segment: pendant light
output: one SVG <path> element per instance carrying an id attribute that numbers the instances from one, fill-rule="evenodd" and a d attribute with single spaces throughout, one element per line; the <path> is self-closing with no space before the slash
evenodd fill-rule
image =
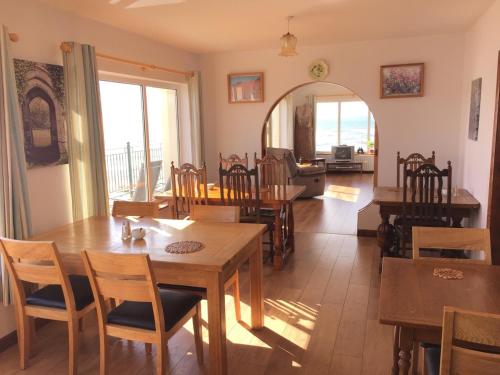
<path id="1" fill-rule="evenodd" d="M 297 41 L 297 37 L 294 35 L 290 33 L 290 21 L 295 17 L 291 16 L 290 16 L 286 19 L 288 19 L 288 29 L 287 33 L 283 35 L 280 39 L 281 47 L 281 51 L 278 56 L 290 57 L 298 55 L 297 54 L 296 49 Z"/>

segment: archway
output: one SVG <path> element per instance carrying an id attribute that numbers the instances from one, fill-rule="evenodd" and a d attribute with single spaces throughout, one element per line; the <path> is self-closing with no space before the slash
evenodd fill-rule
<path id="1" fill-rule="evenodd" d="M 327 231 L 332 233 L 353 234 L 357 232 L 357 213 L 371 202 L 373 186 L 377 184 L 378 164 L 378 133 L 375 117 L 368 103 L 351 89 L 335 83 L 323 81 L 319 82 L 308 82 L 295 86 L 284 93 L 274 102 L 267 112 L 262 125 L 261 138 L 261 151 L 264 156 L 268 147 L 293 149 L 298 162 L 303 155 L 305 160 L 322 160 L 329 173 L 326 175 L 325 194 L 308 203 L 298 202 L 299 207 L 304 204 L 317 207 L 318 215 L 330 210 L 333 201 L 337 201 L 335 208 L 350 206 L 348 215 L 353 218 L 349 230 Z M 341 165 L 339 156 L 331 152 L 341 148 L 350 148 L 351 159 Z"/>

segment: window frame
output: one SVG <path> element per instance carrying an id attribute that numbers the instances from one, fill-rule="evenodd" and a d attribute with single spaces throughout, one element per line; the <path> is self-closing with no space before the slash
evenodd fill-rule
<path id="1" fill-rule="evenodd" d="M 177 119 L 176 123 L 177 139 L 177 159 L 180 160 L 181 156 L 181 128 L 180 124 L 184 122 L 185 118 L 182 110 L 184 103 L 185 98 L 181 94 L 183 91 L 183 84 L 166 81 L 158 80 L 105 72 L 99 72 L 98 77 L 99 82 L 104 81 L 114 83 L 134 85 L 139 86 L 141 91 L 142 124 L 144 137 L 144 143 L 146 172 L 145 176 L 147 189 L 147 201 L 153 201 L 154 197 L 154 187 L 150 186 L 150 182 L 152 178 L 150 139 L 148 116 L 146 88 L 149 87 L 163 89 L 176 90 L 176 103 Z M 187 90 L 187 85 L 185 85 Z"/>
<path id="2" fill-rule="evenodd" d="M 367 143 L 374 140 L 371 139 L 371 128 L 375 126 L 375 121 L 372 122 L 371 117 L 374 117 L 368 105 L 362 99 L 355 95 L 320 95 L 314 97 L 314 141 L 316 147 L 316 140 L 317 118 L 316 114 L 317 112 L 317 103 L 337 103 L 338 107 L 337 120 L 337 144 L 340 145 L 341 143 L 341 135 L 342 123 L 341 119 L 342 113 L 342 103 L 349 102 L 362 102 L 366 105 L 368 109 L 367 116 Z M 331 148 L 330 151 L 316 150 L 316 155 L 331 155 Z"/>

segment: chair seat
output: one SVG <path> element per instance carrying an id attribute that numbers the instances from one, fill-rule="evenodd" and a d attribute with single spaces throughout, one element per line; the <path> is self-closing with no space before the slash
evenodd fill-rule
<path id="1" fill-rule="evenodd" d="M 155 325 L 152 304 L 147 302 L 135 302 L 125 301 L 109 313 L 107 319 L 108 324 L 113 324 L 149 330 L 155 330 Z M 202 298 L 192 293 L 180 291 L 170 290 L 160 290 L 159 293 L 164 312 L 165 328 L 167 332 L 169 330 L 185 316 L 187 312 L 193 308 Z"/>
<path id="2" fill-rule="evenodd" d="M 424 367 L 425 365 L 427 375 L 439 375 L 440 371 L 440 363 L 441 347 L 432 345 L 433 346 L 426 346 L 424 352 Z"/>
<path id="3" fill-rule="evenodd" d="M 186 286 L 182 285 L 168 284 L 158 284 L 159 289 L 178 290 L 187 291 L 199 294 L 206 294 L 206 288 L 200 287 Z"/>
<path id="4" fill-rule="evenodd" d="M 62 309 L 66 309 L 66 306 L 61 285 L 48 285 L 36 291 L 27 297 L 26 300 L 27 305 L 30 305 L 46 307 Z M 92 290 L 88 279 L 86 276 L 74 275 L 69 275 L 69 279 L 73 292 L 75 300 L 76 310 L 79 311 L 94 302 Z"/>

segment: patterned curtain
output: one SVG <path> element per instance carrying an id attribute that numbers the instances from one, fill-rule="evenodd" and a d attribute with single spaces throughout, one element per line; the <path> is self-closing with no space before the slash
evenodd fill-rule
<path id="1" fill-rule="evenodd" d="M 24 140 L 23 127 L 19 107 L 13 62 L 10 54 L 8 32 L 6 27 L 2 26 L 0 33 L 0 131 L 0 174 L 1 178 L 0 199 L 0 237 L 19 239 L 25 239 L 31 236 L 31 219 L 26 172 L 26 163 L 24 149 Z M 2 258 L 0 268 L 2 287 L 2 300 L 4 305 L 10 304 L 11 300 L 10 296 L 9 279 L 5 269 L 4 261 Z"/>
<path id="2" fill-rule="evenodd" d="M 94 46 L 65 41 L 62 45 L 64 63 L 67 119 L 68 129 L 68 143 L 69 161 L 74 221 L 94 216 L 104 216 L 109 214 L 103 131 L 97 70 Z"/>
<path id="3" fill-rule="evenodd" d="M 203 137 L 203 132 L 201 118 L 201 86 L 200 82 L 201 76 L 200 72 L 194 72 L 192 77 L 188 78 L 188 88 L 190 109 L 191 131 L 191 147 L 192 163 L 199 168 L 204 160 Z"/>

